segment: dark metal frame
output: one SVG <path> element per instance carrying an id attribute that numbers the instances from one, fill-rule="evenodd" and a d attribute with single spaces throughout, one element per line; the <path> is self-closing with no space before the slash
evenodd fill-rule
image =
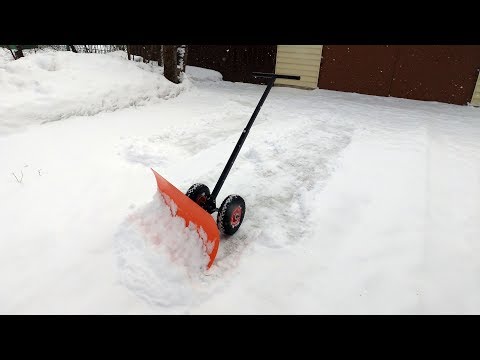
<path id="1" fill-rule="evenodd" d="M 253 72 L 252 75 L 259 78 L 268 78 L 267 86 L 252 115 L 241 135 L 234 149 L 211 194 L 202 207 L 209 213 L 213 213 L 219 209 L 216 206 L 216 198 L 228 175 L 237 157 L 260 110 L 277 78 L 283 79 L 300 80 L 300 76 L 285 75 L 257 72 Z"/>

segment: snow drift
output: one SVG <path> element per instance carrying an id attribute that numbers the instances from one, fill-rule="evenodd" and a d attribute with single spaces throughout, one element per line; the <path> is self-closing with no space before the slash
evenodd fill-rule
<path id="1" fill-rule="evenodd" d="M 204 81 L 217 82 L 222 80 L 223 78 L 222 74 L 219 72 L 214 70 L 202 68 L 194 66 L 188 65 L 185 69 L 185 73 L 186 73 L 188 77 L 195 81 Z"/>
<path id="2" fill-rule="evenodd" d="M 116 235 L 116 249 L 121 281 L 139 296 L 152 304 L 168 306 L 173 305 L 190 305 L 198 296 L 196 287 L 201 283 L 201 279 L 209 260 L 204 243 L 193 226 L 185 227 L 185 220 L 172 214 L 171 210 L 160 193 L 156 193 L 151 202 L 138 209 L 127 218 Z"/>
<path id="3" fill-rule="evenodd" d="M 10 132 L 29 124 L 48 122 L 63 119 L 77 115 L 93 115 L 103 111 L 112 111 L 130 106 L 141 105 L 153 100 L 166 99 L 176 96 L 189 85 L 188 79 L 178 85 L 172 83 L 163 76 L 163 68 L 125 60 L 126 53 L 121 51 L 105 54 L 74 53 L 63 51 L 41 51 L 13 61 L 8 61 L 6 56 L 0 57 L 0 133 Z"/>

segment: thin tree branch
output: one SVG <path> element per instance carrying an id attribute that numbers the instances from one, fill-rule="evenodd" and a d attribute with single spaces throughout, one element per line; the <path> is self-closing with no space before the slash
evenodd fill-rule
<path id="1" fill-rule="evenodd" d="M 14 172 L 12 172 L 13 177 L 14 176 L 18 183 L 22 183 L 23 179 L 23 172 L 21 169 L 21 176 L 19 180 Z"/>
<path id="2" fill-rule="evenodd" d="M 16 59 L 15 55 L 9 45 L 7 45 L 7 46 L 11 53 L 13 58 L 14 58 L 15 61 Z"/>

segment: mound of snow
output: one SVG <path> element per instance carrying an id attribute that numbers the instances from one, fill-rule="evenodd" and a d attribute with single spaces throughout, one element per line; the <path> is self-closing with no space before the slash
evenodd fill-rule
<path id="1" fill-rule="evenodd" d="M 198 81 L 214 81 L 212 82 L 220 81 L 224 78 L 223 77 L 221 73 L 217 71 L 209 69 L 193 66 L 188 65 L 185 69 L 187 76 L 193 80 Z"/>
<path id="2" fill-rule="evenodd" d="M 206 247 L 194 226 L 185 227 L 185 222 L 183 218 L 172 215 L 171 209 L 157 191 L 152 201 L 136 211 L 122 224 L 116 236 L 116 249 L 121 282 L 140 297 L 152 304 L 167 306 L 188 305 L 198 300 L 199 287 L 202 283 L 203 272 L 209 261 Z"/>
<path id="3" fill-rule="evenodd" d="M 6 63 L 14 60 L 13 59 L 11 52 L 8 49 L 0 47 L 0 67 L 2 63 Z"/>
<path id="4" fill-rule="evenodd" d="M 172 83 L 162 75 L 163 69 L 146 64 L 129 61 L 118 52 L 111 54 L 92 54 L 61 51 L 48 51 L 29 55 L 16 61 L 6 61 L 7 56 L 3 56 L 0 64 L 0 134 L 31 124 L 58 120 L 77 115 L 91 115 L 104 111 L 110 111 L 144 103 L 149 100 L 164 99 L 176 96 L 188 86 L 188 81 L 178 85 Z"/>

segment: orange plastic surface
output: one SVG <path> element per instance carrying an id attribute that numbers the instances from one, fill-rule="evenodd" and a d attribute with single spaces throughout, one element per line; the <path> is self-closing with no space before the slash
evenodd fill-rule
<path id="1" fill-rule="evenodd" d="M 167 195 L 177 206 L 176 216 L 180 216 L 185 220 L 187 228 L 192 222 L 196 227 L 205 244 L 207 249 L 211 249 L 210 253 L 207 252 L 210 258 L 207 268 L 210 268 L 216 256 L 218 250 L 220 237 L 217 225 L 212 216 L 164 178 L 155 171 L 156 170 L 151 169 L 155 176 L 157 183 L 158 189 L 162 195 Z M 202 236 L 201 229 L 206 233 L 207 237 Z"/>

